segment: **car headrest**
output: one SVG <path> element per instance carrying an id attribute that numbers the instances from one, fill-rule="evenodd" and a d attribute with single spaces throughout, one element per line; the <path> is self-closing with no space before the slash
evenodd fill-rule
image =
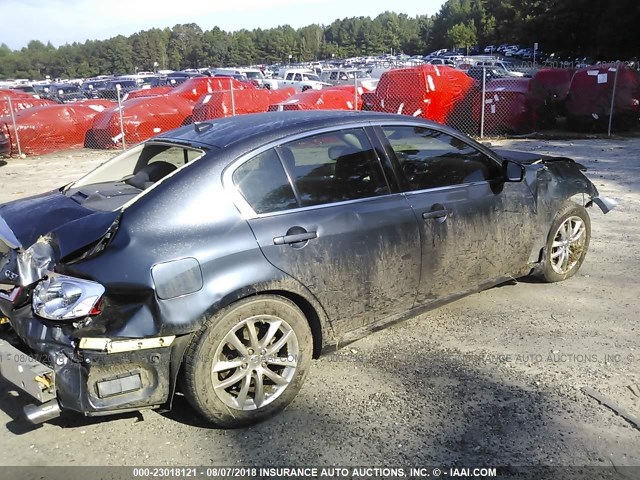
<path id="1" fill-rule="evenodd" d="M 355 147 L 339 145 L 335 145 L 328 148 L 328 155 L 330 159 L 337 162 L 339 158 L 347 156 L 359 152 Z"/>
<path id="2" fill-rule="evenodd" d="M 370 171 L 371 163 L 367 152 L 348 146 L 335 146 L 329 148 L 329 154 L 331 158 L 335 159 L 335 173 L 336 177 L 345 179 L 364 178 L 370 175 Z"/>
<path id="3" fill-rule="evenodd" d="M 158 181 L 177 169 L 176 165 L 162 161 L 160 161 L 151 163 L 144 167 L 133 176 L 124 182 L 128 184 L 141 189 L 149 188 L 152 184 Z"/>

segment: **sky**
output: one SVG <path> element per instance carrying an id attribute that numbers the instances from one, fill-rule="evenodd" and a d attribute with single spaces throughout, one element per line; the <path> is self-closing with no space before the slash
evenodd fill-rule
<path id="1" fill-rule="evenodd" d="M 329 25 L 334 19 L 358 16 L 374 17 L 387 10 L 411 16 L 436 13 L 446 0 L 209 0 L 0 0 L 0 16 L 2 23 L 0 30 L 0 44 L 4 43 L 14 50 L 24 47 L 31 40 L 39 40 L 46 44 L 49 40 L 56 47 L 67 43 L 106 39 L 121 34 L 127 36 L 139 31 L 154 28 L 172 27 L 177 24 L 196 23 L 204 30 L 209 30 L 215 26 L 227 31 L 259 28 L 266 29 L 288 24 L 295 28 L 315 23 Z"/>

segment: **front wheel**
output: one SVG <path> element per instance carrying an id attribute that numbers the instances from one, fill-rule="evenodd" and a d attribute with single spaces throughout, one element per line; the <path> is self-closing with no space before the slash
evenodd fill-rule
<path id="1" fill-rule="evenodd" d="M 301 310 L 292 302 L 285 298 L 271 295 L 264 295 L 243 300 L 222 311 L 207 321 L 204 326 L 195 336 L 185 355 L 183 378 L 183 392 L 198 412 L 209 421 L 221 427 L 234 428 L 253 424 L 263 420 L 286 407 L 298 393 L 308 372 L 312 355 L 312 335 L 307 321 Z"/>
<path id="2" fill-rule="evenodd" d="M 558 282 L 569 278 L 577 272 L 585 259 L 590 242 L 591 228 L 590 218 L 585 208 L 570 201 L 556 215 L 549 232 L 541 266 L 539 273 L 542 278 L 548 282 Z"/>

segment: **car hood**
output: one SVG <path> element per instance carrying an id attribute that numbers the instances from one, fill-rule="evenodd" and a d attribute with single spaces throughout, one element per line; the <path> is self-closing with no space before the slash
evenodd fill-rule
<path id="1" fill-rule="evenodd" d="M 119 211 L 112 212 L 94 211 L 84 207 L 67 197 L 58 190 L 48 193 L 10 202 L 0 206 L 0 283 L 16 285 L 27 285 L 42 278 L 43 269 L 51 269 L 57 261 L 84 247 L 98 241 L 116 221 L 119 216 Z"/>

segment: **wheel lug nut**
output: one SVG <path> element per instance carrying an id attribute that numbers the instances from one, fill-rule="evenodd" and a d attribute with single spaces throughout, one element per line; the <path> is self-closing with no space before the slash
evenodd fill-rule
<path id="1" fill-rule="evenodd" d="M 244 363 L 243 363 L 241 367 L 242 369 L 246 369 L 248 366 L 248 364 Z"/>
<path id="2" fill-rule="evenodd" d="M 254 350 L 252 349 L 248 349 L 248 353 L 249 355 L 253 355 L 254 354 Z"/>
<path id="3" fill-rule="evenodd" d="M 267 354 L 267 353 L 266 349 L 262 349 L 260 353 L 262 354 L 260 355 L 264 355 L 263 356 Z"/>
<path id="4" fill-rule="evenodd" d="M 262 362 L 261 364 L 263 368 L 266 368 L 267 367 L 267 363 L 266 362 Z"/>

